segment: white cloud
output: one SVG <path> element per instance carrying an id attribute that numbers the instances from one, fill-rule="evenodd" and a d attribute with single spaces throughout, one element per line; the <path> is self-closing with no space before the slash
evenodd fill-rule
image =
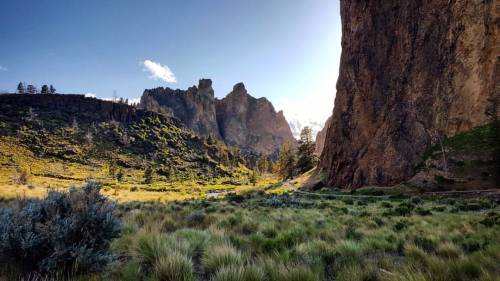
<path id="1" fill-rule="evenodd" d="M 7 68 L 0 65 L 0 71 L 8 71 L 8 69 Z"/>
<path id="2" fill-rule="evenodd" d="M 151 74 L 149 78 L 157 80 L 162 80 L 168 83 L 176 83 L 177 81 L 176 77 L 167 65 L 162 65 L 159 63 L 150 60 L 146 60 L 140 64 L 144 67 L 143 70 L 148 72 Z"/>
<path id="3" fill-rule="evenodd" d="M 84 96 L 90 98 L 96 98 L 96 95 L 92 93 L 85 93 Z"/>

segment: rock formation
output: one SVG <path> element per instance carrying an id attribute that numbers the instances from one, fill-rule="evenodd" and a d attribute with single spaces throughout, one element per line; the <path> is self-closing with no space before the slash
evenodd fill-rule
<path id="1" fill-rule="evenodd" d="M 331 123 L 332 117 L 329 117 L 325 123 L 323 128 L 316 134 L 315 145 L 315 152 L 317 155 L 321 155 L 322 152 L 324 147 L 327 131 Z"/>
<path id="2" fill-rule="evenodd" d="M 145 90 L 141 98 L 140 106 L 150 110 L 162 112 L 175 117 L 185 124 L 189 128 L 198 133 L 205 135 L 212 134 L 213 136 L 220 137 L 216 117 L 214 91 L 212 87 L 212 81 L 208 79 L 201 79 L 199 83 L 198 87 L 194 86 L 185 91 L 179 89 L 175 90 L 168 88 L 164 88 L 160 87 L 155 89 Z"/>
<path id="3" fill-rule="evenodd" d="M 193 86 L 186 91 L 167 88 L 158 88 L 145 91 L 141 99 L 140 107 L 174 116 L 195 132 L 202 135 L 210 134 L 223 140 L 228 144 L 237 146 L 250 152 L 266 154 L 275 154 L 284 142 L 296 143 L 289 126 L 282 112 L 276 112 L 272 104 L 265 98 L 256 99 L 248 94 L 243 83 L 236 84 L 230 94 L 221 100 L 215 99 L 211 80 L 201 79 L 197 88 Z"/>
<path id="4" fill-rule="evenodd" d="M 443 0 L 427 0 L 423 1 L 403 0 L 376 1 L 372 0 L 345 0 L 340 3 L 343 29 L 341 65 L 332 123 L 327 133 L 324 149 L 319 166 L 328 173 L 328 183 L 335 186 L 392 185 L 408 179 L 415 174 L 415 168 L 428 148 L 440 138 L 457 134 L 488 122 L 488 117 L 485 113 L 490 98 L 498 94 L 500 72 L 499 59 L 499 10 L 494 1 Z"/>
<path id="5" fill-rule="evenodd" d="M 216 100 L 217 118 L 221 135 L 228 144 L 237 146 L 264 154 L 273 154 L 277 152 L 282 144 L 286 142 L 295 143 L 292 133 L 282 111 L 276 112 L 272 104 L 265 98 L 261 98 L 257 99 L 249 95 L 243 83 L 238 83 L 233 87 L 233 91 L 221 100 Z"/>

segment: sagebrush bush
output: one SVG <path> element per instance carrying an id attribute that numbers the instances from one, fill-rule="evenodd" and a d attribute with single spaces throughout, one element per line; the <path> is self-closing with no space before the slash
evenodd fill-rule
<path id="1" fill-rule="evenodd" d="M 71 188 L 66 192 L 50 191 L 44 200 L 31 199 L 20 200 L 14 207 L 0 209 L 0 261 L 4 264 L 15 268 L 22 273 L 35 271 L 41 273 L 70 272 L 75 273 L 79 272 L 100 271 L 113 259 L 110 249 L 110 243 L 112 239 L 120 235 L 121 223 L 114 214 L 116 206 L 100 193 L 99 184 L 95 183 L 89 183 L 81 188 Z"/>

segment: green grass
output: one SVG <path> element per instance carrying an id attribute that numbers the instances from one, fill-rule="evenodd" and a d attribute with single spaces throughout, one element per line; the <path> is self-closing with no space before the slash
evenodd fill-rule
<path id="1" fill-rule="evenodd" d="M 164 203 L 152 202 L 133 202 L 120 204 L 120 215 L 125 225 L 122 236 L 113 242 L 113 250 L 118 259 L 106 272 L 93 276 L 94 280 L 191 280 L 200 281 L 239 280 L 296 281 L 350 280 L 427 280 L 431 281 L 454 280 L 497 280 L 500 273 L 500 220 L 496 219 L 500 213 L 500 208 L 493 200 L 478 198 L 465 199 L 457 198 L 418 198 L 392 197 L 388 199 L 374 198 L 352 198 L 349 202 L 344 198 L 324 198 L 293 194 L 277 196 L 271 193 L 253 192 L 239 198 L 193 200 Z M 430 214 L 422 215 L 420 209 L 433 210 Z M 406 212 L 395 212 L 399 207 L 406 207 Z"/>

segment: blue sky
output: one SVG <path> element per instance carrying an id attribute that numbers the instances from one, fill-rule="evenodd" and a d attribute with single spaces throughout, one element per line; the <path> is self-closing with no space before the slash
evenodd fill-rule
<path id="1" fill-rule="evenodd" d="M 332 111 L 340 54 L 341 25 L 338 0 L 180 0 L 164 1 L 42 0 L 2 0 L 0 6 L 0 90 L 12 91 L 20 80 L 40 86 L 45 83 L 54 84 L 61 93 L 92 93 L 101 98 L 110 98 L 115 90 L 120 97 L 132 99 L 140 97 L 144 89 L 159 86 L 184 89 L 197 83 L 199 78 L 212 78 L 217 97 L 224 97 L 236 82 L 244 82 L 251 95 L 258 97 L 264 96 L 272 101 L 277 109 L 283 109 L 288 119 L 296 119 L 303 123 L 311 121 L 323 122 Z M 176 83 L 164 71 L 162 79 L 152 79 L 150 72 L 144 70 L 146 59 L 151 62 L 150 66 L 167 66 L 175 77 Z"/>

